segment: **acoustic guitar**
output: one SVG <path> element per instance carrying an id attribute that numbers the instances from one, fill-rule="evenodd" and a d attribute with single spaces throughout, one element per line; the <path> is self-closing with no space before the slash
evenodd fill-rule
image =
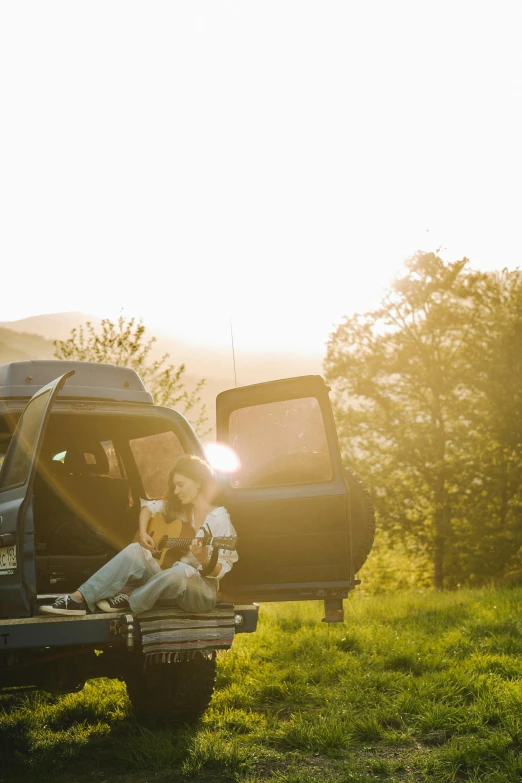
<path id="1" fill-rule="evenodd" d="M 197 537 L 190 523 L 178 518 L 167 523 L 163 514 L 159 513 L 150 519 L 147 528 L 147 532 L 154 540 L 156 552 L 152 552 L 153 557 L 158 560 L 160 567 L 164 570 L 169 568 L 185 554 L 189 551 L 192 540 L 196 537 L 200 539 L 203 545 L 212 545 L 215 549 L 235 550 L 237 543 L 237 537 L 233 536 L 223 537 L 213 537 L 208 531 L 199 529 Z M 132 542 L 139 542 L 139 529 Z"/>

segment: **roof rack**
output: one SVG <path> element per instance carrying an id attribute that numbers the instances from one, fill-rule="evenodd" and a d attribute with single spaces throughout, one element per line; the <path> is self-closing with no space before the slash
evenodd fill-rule
<path id="1" fill-rule="evenodd" d="M 0 365 L 0 399 L 29 399 L 41 388 L 72 369 L 76 373 L 69 379 L 58 395 L 62 399 L 79 398 L 91 400 L 109 400 L 121 402 L 144 403 L 153 404 L 153 397 L 146 389 L 139 375 L 132 369 L 109 364 L 75 361 L 47 360 L 10 362 Z"/>

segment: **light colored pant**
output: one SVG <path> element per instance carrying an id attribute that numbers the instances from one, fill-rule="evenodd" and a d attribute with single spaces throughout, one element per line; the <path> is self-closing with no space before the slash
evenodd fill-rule
<path id="1" fill-rule="evenodd" d="M 197 570 L 182 562 L 177 562 L 170 569 L 162 570 L 155 558 L 146 559 L 143 549 L 139 543 L 132 543 L 114 557 L 78 588 L 91 610 L 95 611 L 97 601 L 111 597 L 122 591 L 130 580 L 138 580 L 144 583 L 135 589 L 129 597 L 131 609 L 134 613 L 140 613 L 152 608 L 158 598 L 175 600 L 176 604 L 184 610 L 194 612 L 204 612 L 214 608 L 217 598 L 217 580 L 202 577 Z"/>

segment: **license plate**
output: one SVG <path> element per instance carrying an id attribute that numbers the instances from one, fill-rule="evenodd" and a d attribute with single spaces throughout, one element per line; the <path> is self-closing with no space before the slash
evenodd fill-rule
<path id="1" fill-rule="evenodd" d="M 16 550 L 16 546 L 10 546 L 6 547 L 0 547 L 0 571 L 16 569 L 17 563 Z"/>

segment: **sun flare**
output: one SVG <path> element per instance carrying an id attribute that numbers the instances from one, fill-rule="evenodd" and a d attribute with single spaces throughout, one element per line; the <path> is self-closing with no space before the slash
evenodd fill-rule
<path id="1" fill-rule="evenodd" d="M 239 458 L 235 451 L 227 445 L 222 443 L 214 442 L 205 445 L 204 448 L 205 455 L 210 465 L 217 471 L 221 473 L 234 473 L 238 471 L 241 465 Z"/>

